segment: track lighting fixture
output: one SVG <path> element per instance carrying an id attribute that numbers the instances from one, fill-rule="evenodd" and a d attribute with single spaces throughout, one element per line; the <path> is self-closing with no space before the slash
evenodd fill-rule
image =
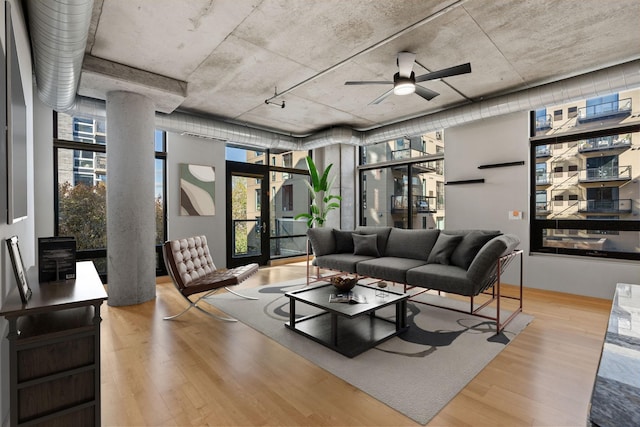
<path id="1" fill-rule="evenodd" d="M 272 98 L 266 99 L 264 100 L 265 104 L 269 105 L 273 105 L 278 106 L 284 109 L 285 107 L 285 100 L 281 100 L 283 101 L 280 103 L 278 103 L 271 100 L 275 98 L 278 96 L 277 89 L 277 87 L 275 87 L 274 90 L 274 95 Z"/>
<path id="2" fill-rule="evenodd" d="M 280 106 L 281 108 L 285 108 L 285 102 L 284 100 L 280 103 L 275 102 L 271 101 L 268 99 L 266 99 L 265 102 L 265 104 L 270 105 Z"/>

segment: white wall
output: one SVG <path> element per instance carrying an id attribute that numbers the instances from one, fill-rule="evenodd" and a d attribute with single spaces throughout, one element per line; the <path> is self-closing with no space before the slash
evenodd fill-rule
<path id="1" fill-rule="evenodd" d="M 524 250 L 524 286 L 611 299 L 617 283 L 640 283 L 640 265 L 636 262 L 584 257 L 537 254 L 529 254 L 529 214 L 528 210 L 530 165 L 529 166 L 528 112 L 522 112 L 474 122 L 445 130 L 445 179 L 449 181 L 484 178 L 485 182 L 481 184 L 449 185 L 445 187 L 446 229 L 472 228 L 498 229 L 506 233 L 516 234 L 521 240 L 520 248 Z M 522 161 L 526 162 L 525 166 L 517 166 L 477 170 L 478 165 Z M 524 211 L 523 220 L 508 220 L 508 210 Z M 512 266 L 511 272 L 504 280 L 514 284 L 515 277 Z"/>
<path id="2" fill-rule="evenodd" d="M 0 306 L 4 303 L 8 292 L 16 290 L 16 284 L 12 267 L 5 241 L 9 236 L 18 235 L 21 254 L 29 276 L 33 278 L 35 259 L 34 208 L 34 164 L 32 159 L 34 154 L 33 137 L 33 106 L 32 67 L 28 37 L 21 2 L 15 0 L 11 0 L 14 33 L 17 47 L 27 113 L 27 199 L 28 209 L 27 218 L 13 224 L 6 224 L 6 213 L 0 215 Z M 9 396 L 8 387 L 9 375 L 8 342 L 5 338 L 8 331 L 8 323 L 4 318 L 0 318 L 0 373 L 0 422 L 4 425 L 8 425 L 9 407 Z M 5 8 L 0 6 L 0 37 L 5 54 L 7 50 L 5 34 Z M 6 191 L 3 187 L 0 191 L 0 197 L 6 197 Z M 0 156 L 0 161 L 5 161 L 4 152 Z"/>
<path id="3" fill-rule="evenodd" d="M 167 206 L 168 238 L 170 240 L 204 234 L 207 238 L 208 245 L 217 268 L 226 267 L 226 241 L 227 237 L 226 222 L 226 190 L 225 143 L 172 133 L 167 133 Z M 211 165 L 215 167 L 216 182 L 215 187 L 215 216 L 179 216 L 179 163 L 205 165 Z"/>
<path id="4" fill-rule="evenodd" d="M 38 172 L 34 174 L 34 178 L 35 186 L 34 191 L 35 201 L 37 205 L 35 220 L 35 237 L 44 237 L 53 236 L 55 231 L 54 222 L 54 173 L 53 126 L 53 110 L 40 101 L 39 97 L 34 95 L 34 169 Z"/>

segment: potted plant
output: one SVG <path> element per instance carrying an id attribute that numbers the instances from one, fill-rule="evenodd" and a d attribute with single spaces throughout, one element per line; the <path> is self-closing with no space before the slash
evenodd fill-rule
<path id="1" fill-rule="evenodd" d="M 311 200 L 310 213 L 303 213 L 296 215 L 294 219 L 298 220 L 303 218 L 307 220 L 307 225 L 310 229 L 315 225 L 322 227 L 326 220 L 327 213 L 332 210 L 340 207 L 341 196 L 333 195 L 328 193 L 336 177 L 329 179 L 329 172 L 334 164 L 329 164 L 325 171 L 320 175 L 311 157 L 307 155 L 306 161 L 310 176 L 310 182 L 304 181 L 309 189 Z"/>

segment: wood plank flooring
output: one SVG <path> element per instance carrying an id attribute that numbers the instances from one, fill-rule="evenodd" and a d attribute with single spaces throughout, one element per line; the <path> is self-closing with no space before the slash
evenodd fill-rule
<path id="1" fill-rule="evenodd" d="M 217 321 L 194 309 L 175 321 L 163 321 L 162 317 L 180 312 L 186 305 L 170 282 L 159 280 L 156 300 L 135 306 L 102 308 L 102 422 L 105 426 L 414 426 L 418 424 L 243 324 Z M 535 316 L 534 321 L 430 422 L 428 426 L 584 426 L 592 387 L 606 328 L 611 301 L 532 289 L 525 289 L 524 311 Z M 238 288 L 263 285 L 303 277 L 306 271 L 304 262 L 264 268 Z"/>

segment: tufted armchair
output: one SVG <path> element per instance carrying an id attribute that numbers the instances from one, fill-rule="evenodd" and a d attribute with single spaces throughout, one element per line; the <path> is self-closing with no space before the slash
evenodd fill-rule
<path id="1" fill-rule="evenodd" d="M 200 300 L 222 288 L 242 298 L 251 299 L 256 298 L 247 297 L 231 290 L 227 287 L 239 284 L 258 270 L 258 264 L 250 264 L 230 269 L 217 269 L 209 252 L 206 236 L 198 236 L 164 242 L 163 255 L 166 267 L 174 284 L 182 296 L 188 301 L 189 305 L 186 309 L 176 315 L 165 317 L 165 320 L 175 319 L 194 307 L 210 316 L 228 321 L 236 321 L 235 319 L 218 316 L 204 309 L 197 305 Z M 205 293 L 193 301 L 189 296 L 201 293 Z"/>

